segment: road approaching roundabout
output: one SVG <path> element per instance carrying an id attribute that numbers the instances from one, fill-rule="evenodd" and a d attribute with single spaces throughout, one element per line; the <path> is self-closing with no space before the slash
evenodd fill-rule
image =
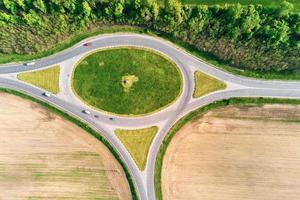
<path id="1" fill-rule="evenodd" d="M 113 34 L 109 35 L 102 35 L 88 39 L 66 50 L 48 57 L 34 61 L 34 64 L 25 67 L 21 64 L 0 65 L 0 87 L 12 89 L 24 93 L 56 107 L 84 122 L 102 135 L 117 152 L 128 170 L 139 198 L 143 200 L 156 200 L 154 183 L 155 163 L 160 146 L 172 126 L 181 118 L 190 112 L 200 107 L 207 105 L 216 101 L 233 97 L 265 97 L 288 98 L 300 98 L 300 82 L 294 81 L 277 81 L 257 80 L 233 75 L 218 69 L 194 57 L 171 43 L 159 38 L 136 34 Z M 132 130 L 142 129 L 149 127 L 157 127 L 158 131 L 152 141 L 144 167 L 140 169 L 126 147 L 115 133 L 115 129 Z M 43 95 L 46 91 L 33 84 L 24 82 L 17 79 L 18 73 L 36 71 L 48 68 L 52 66 L 60 66 L 59 93 L 47 97 Z M 195 84 L 194 75 L 197 70 L 210 76 L 212 80 L 217 79 L 226 85 L 197 98 L 193 98 Z M 83 113 L 82 110 L 87 110 L 89 114 Z M 82 44 L 92 44 L 87 47 Z"/>

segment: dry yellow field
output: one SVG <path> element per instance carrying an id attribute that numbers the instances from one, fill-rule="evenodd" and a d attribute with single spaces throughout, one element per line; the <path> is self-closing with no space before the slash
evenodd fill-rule
<path id="1" fill-rule="evenodd" d="M 105 146 L 80 128 L 43 108 L 37 104 L 11 95 L 0 93 L 0 189 L 0 199 L 15 199 L 13 200 L 33 199 L 131 199 L 131 195 L 128 183 L 125 174 L 120 165 Z"/>
<path id="2" fill-rule="evenodd" d="M 285 199 L 292 200 L 300 199 L 300 106 L 278 105 L 266 105 L 261 107 L 231 107 L 222 108 L 209 112 L 202 117 L 187 124 L 174 136 L 167 150 L 164 158 L 162 176 L 162 187 L 164 200 L 197 200 L 281 200 Z"/>

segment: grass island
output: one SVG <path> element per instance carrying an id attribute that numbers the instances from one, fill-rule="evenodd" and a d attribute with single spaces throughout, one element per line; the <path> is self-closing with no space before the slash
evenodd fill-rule
<path id="1" fill-rule="evenodd" d="M 80 61 L 74 70 L 73 75 L 73 89 L 79 98 L 89 105 L 97 109 L 111 113 L 121 115 L 132 116 L 149 114 L 159 110 L 173 103 L 181 93 L 182 89 L 182 77 L 180 71 L 174 62 L 156 52 L 139 48 L 124 47 L 120 48 L 114 48 L 97 51 L 90 54 Z"/>

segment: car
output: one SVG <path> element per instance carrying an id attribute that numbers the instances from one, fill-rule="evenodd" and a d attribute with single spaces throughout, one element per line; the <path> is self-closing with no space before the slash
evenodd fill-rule
<path id="1" fill-rule="evenodd" d="M 31 62 L 23 64 L 26 66 L 30 66 L 35 64 L 35 62 Z"/>
<path id="2" fill-rule="evenodd" d="M 45 93 L 44 91 L 43 96 L 48 97 L 52 96 L 51 95 L 50 93 L 46 92 Z"/>
<path id="3" fill-rule="evenodd" d="M 99 118 L 99 115 L 94 115 L 95 118 Z"/>
<path id="4" fill-rule="evenodd" d="M 89 47 L 87 46 L 92 46 L 92 43 L 90 42 L 86 42 L 88 43 L 84 43 L 83 46 Z"/>
<path id="5" fill-rule="evenodd" d="M 89 115 L 91 114 L 91 112 L 87 110 L 83 110 L 82 113 Z"/>
<path id="6" fill-rule="evenodd" d="M 109 120 L 114 121 L 117 119 L 110 117 Z"/>

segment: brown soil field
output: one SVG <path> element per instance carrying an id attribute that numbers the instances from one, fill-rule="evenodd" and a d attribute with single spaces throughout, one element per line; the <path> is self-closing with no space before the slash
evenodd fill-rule
<path id="1" fill-rule="evenodd" d="M 197 200 L 281 200 L 285 199 L 292 200 L 300 200 L 300 106 L 284 105 L 266 105 L 264 106 L 230 106 L 210 111 L 197 119 L 185 125 L 173 138 L 166 152 L 163 163 L 162 180 L 163 200 Z"/>
<path id="2" fill-rule="evenodd" d="M 37 104 L 21 98 L 8 94 L 0 93 L 0 200 L 40 199 L 131 199 L 130 189 L 123 169 L 108 149 L 100 142 L 80 128 L 65 119 L 50 112 L 46 109 Z"/>

